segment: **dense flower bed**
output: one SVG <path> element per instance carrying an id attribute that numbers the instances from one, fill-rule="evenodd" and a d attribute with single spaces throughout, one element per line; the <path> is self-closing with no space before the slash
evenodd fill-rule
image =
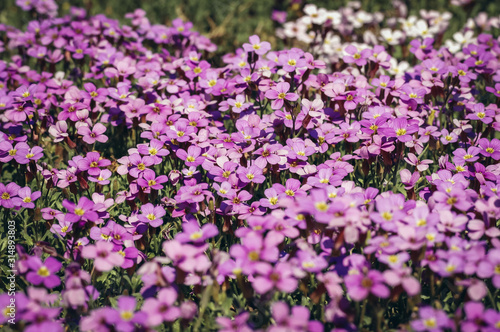
<path id="1" fill-rule="evenodd" d="M 39 15 L 24 31 L 0 25 L 2 60 L 0 64 L 0 219 L 6 235 L 8 220 L 15 220 L 15 263 L 5 258 L 14 244 L 2 237 L 2 282 L 0 325 L 16 330 L 35 331 L 126 331 L 155 329 L 245 331 L 402 330 L 429 331 L 500 331 L 500 232 L 500 166 L 500 57 L 499 37 L 487 31 L 499 28 L 499 20 L 483 14 L 448 41 L 441 40 L 451 15 L 431 11 L 408 17 L 403 3 L 395 2 L 400 18 L 388 18 L 361 10 L 356 2 L 332 12 L 307 4 L 303 18 L 285 23 L 277 34 L 295 47 L 279 51 L 255 35 L 234 54 L 224 55 L 222 67 L 206 60 L 217 46 L 192 29 L 192 24 L 176 18 L 171 26 L 151 25 L 142 9 L 126 15 L 131 25 L 123 25 L 102 15 L 89 17 L 83 9 L 73 8 L 68 16 L 58 17 L 56 4 L 46 1 L 19 2 L 20 6 Z M 8 294 L 7 270 L 15 270 L 16 296 Z M 272 17 L 284 23 L 285 13 L 275 12 Z M 9 307 L 14 297 L 15 320 Z"/>

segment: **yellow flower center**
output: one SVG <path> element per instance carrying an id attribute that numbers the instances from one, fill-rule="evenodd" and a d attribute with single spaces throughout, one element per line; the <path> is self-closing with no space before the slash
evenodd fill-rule
<path id="1" fill-rule="evenodd" d="M 1 197 L 2 199 L 6 200 L 10 199 L 10 194 L 6 192 L 4 192 Z"/>
<path id="2" fill-rule="evenodd" d="M 30 96 L 30 93 L 27 91 L 23 93 L 22 96 L 22 97 L 26 98 Z"/>
<path id="3" fill-rule="evenodd" d="M 325 202 L 317 202 L 316 204 L 315 202 L 315 207 L 318 211 L 322 212 L 326 212 L 327 211 L 329 207 L 327 203 Z"/>
<path id="4" fill-rule="evenodd" d="M 313 268 L 315 267 L 315 263 L 310 261 L 306 262 L 303 262 L 302 265 L 303 268 Z"/>
<path id="5" fill-rule="evenodd" d="M 156 218 L 157 217 L 153 214 L 151 213 L 147 215 L 147 219 L 151 221 L 155 220 Z"/>
<path id="6" fill-rule="evenodd" d="M 426 226 L 427 224 L 426 220 L 425 219 L 421 219 L 417 221 L 417 226 L 419 227 Z"/>
<path id="7" fill-rule="evenodd" d="M 462 70 L 459 70 L 458 73 L 460 76 L 465 76 L 466 74 L 466 72 Z"/>
<path id="8" fill-rule="evenodd" d="M 187 162 L 194 162 L 195 160 L 196 159 L 192 156 L 188 156 L 186 159 Z"/>
<path id="9" fill-rule="evenodd" d="M 490 153 L 490 154 L 494 152 L 494 149 L 490 147 L 489 146 L 486 150 L 486 152 Z"/>
<path id="10" fill-rule="evenodd" d="M 149 180 L 148 183 L 149 186 L 153 186 L 156 185 L 156 181 L 154 180 Z"/>
<path id="11" fill-rule="evenodd" d="M 65 226 L 61 228 L 61 233 L 66 233 L 68 230 L 68 226 Z"/>
<path id="12" fill-rule="evenodd" d="M 273 197 L 269 199 L 270 204 L 272 205 L 276 205 L 278 203 L 278 199 L 277 197 Z"/>
<path id="13" fill-rule="evenodd" d="M 286 94 L 284 93 L 279 93 L 278 98 L 280 99 L 284 99 L 286 96 Z"/>
<path id="14" fill-rule="evenodd" d="M 357 53 L 353 55 L 353 58 L 356 59 L 356 60 L 361 58 L 361 55 L 358 53 Z"/>
<path id="15" fill-rule="evenodd" d="M 295 194 L 296 193 L 292 190 L 289 189 L 285 191 L 285 194 L 289 196 L 294 196 Z"/>
<path id="16" fill-rule="evenodd" d="M 396 255 L 390 255 L 388 258 L 389 262 L 394 264 L 395 263 L 399 262 L 398 261 L 398 256 Z"/>
<path id="17" fill-rule="evenodd" d="M 196 67 L 193 69 L 194 73 L 198 74 L 202 72 L 202 69 L 200 67 Z"/>
<path id="18" fill-rule="evenodd" d="M 246 177 L 250 180 L 254 179 L 254 175 L 249 173 L 249 174 L 246 175 Z"/>
<path id="19" fill-rule="evenodd" d="M 425 319 L 423 322 L 424 326 L 428 328 L 435 328 L 437 325 L 436 319 L 434 318 L 428 318 L 430 319 Z"/>
<path id="20" fill-rule="evenodd" d="M 191 233 L 190 239 L 193 240 L 197 240 L 201 238 L 202 237 L 202 233 L 200 232 L 196 232 L 192 234 Z"/>
<path id="21" fill-rule="evenodd" d="M 252 261 L 257 261 L 259 258 L 259 253 L 255 251 L 251 251 L 250 253 L 249 251 L 248 258 Z"/>
<path id="22" fill-rule="evenodd" d="M 292 59 L 288 60 L 288 65 L 293 66 L 297 65 L 296 64 L 296 60 Z"/>
<path id="23" fill-rule="evenodd" d="M 478 118 L 482 119 L 487 115 L 483 112 L 478 112 L 477 114 Z"/>
<path id="24" fill-rule="evenodd" d="M 25 197 L 23 200 L 23 202 L 28 203 L 30 203 L 32 201 L 31 198 L 32 197 Z"/>
<path id="25" fill-rule="evenodd" d="M 76 208 L 74 211 L 75 214 L 79 216 L 85 215 L 83 214 L 85 213 L 83 209 L 79 208 Z"/>
<path id="26" fill-rule="evenodd" d="M 465 154 L 467 155 L 464 155 L 463 159 L 467 160 L 468 159 L 473 158 L 473 155 L 469 154 Z"/>
<path id="27" fill-rule="evenodd" d="M 126 321 L 130 321 L 133 317 L 134 316 L 133 312 L 129 311 L 122 311 L 120 315 L 123 320 Z"/>
<path id="28" fill-rule="evenodd" d="M 405 130 L 407 129 L 401 128 L 397 130 L 396 131 L 397 136 L 401 136 L 406 134 L 407 131 Z"/>
<path id="29" fill-rule="evenodd" d="M 42 277 L 48 277 L 50 275 L 50 271 L 44 266 L 43 266 L 38 269 L 37 274 Z"/>
<path id="30" fill-rule="evenodd" d="M 146 167 L 145 166 L 143 163 L 139 163 L 137 166 L 138 169 L 141 170 L 145 170 Z"/>
<path id="31" fill-rule="evenodd" d="M 235 102 L 235 107 L 237 108 L 241 108 L 242 107 L 242 103 L 240 102 Z"/>
<path id="32" fill-rule="evenodd" d="M 381 215 L 383 216 L 381 217 L 387 221 L 393 220 L 392 219 L 393 217 L 391 213 L 389 212 L 383 212 Z"/>

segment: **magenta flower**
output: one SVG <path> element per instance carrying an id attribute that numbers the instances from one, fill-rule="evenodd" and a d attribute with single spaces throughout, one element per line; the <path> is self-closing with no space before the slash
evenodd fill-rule
<path id="1" fill-rule="evenodd" d="M 7 209 L 13 208 L 15 206 L 20 206 L 23 202 L 23 200 L 19 197 L 17 197 L 18 193 L 21 188 L 16 183 L 12 182 L 8 183 L 6 187 L 3 183 L 0 183 L 0 206 L 2 206 Z"/>
<path id="2" fill-rule="evenodd" d="M 494 138 L 490 141 L 486 138 L 481 138 L 478 142 L 479 147 L 482 149 L 480 152 L 483 156 L 490 157 L 494 159 L 495 160 L 499 160 L 500 158 L 500 140 L 495 138 Z"/>
<path id="3" fill-rule="evenodd" d="M 95 245 L 89 245 L 85 246 L 82 250 L 82 257 L 89 259 L 93 259 L 96 270 L 101 271 L 108 271 L 112 270 L 116 266 L 121 266 L 125 259 L 119 252 L 113 252 L 114 244 L 110 242 L 101 241 L 97 241 Z"/>
<path id="4" fill-rule="evenodd" d="M 78 204 L 76 204 L 68 200 L 63 200 L 62 205 L 69 211 L 66 215 L 66 219 L 72 222 L 77 222 L 82 219 L 91 221 L 95 221 L 99 218 L 97 213 L 95 211 L 95 206 L 94 202 L 84 196 L 79 199 Z"/>
<path id="5" fill-rule="evenodd" d="M 262 169 L 255 165 L 254 165 L 247 168 L 241 167 L 238 169 L 237 174 L 240 180 L 245 183 L 251 183 L 249 182 L 258 183 L 262 183 L 265 181 L 265 177 L 263 174 Z"/>
<path id="6" fill-rule="evenodd" d="M 146 323 L 148 326 L 153 327 L 159 325 L 164 322 L 171 322 L 175 321 L 179 317 L 181 313 L 180 309 L 174 306 L 174 304 L 177 299 L 177 292 L 171 287 L 167 287 L 169 288 L 164 288 L 158 292 L 157 298 L 150 298 L 145 300 L 141 310 L 146 313 L 148 316 Z"/>
<path id="7" fill-rule="evenodd" d="M 93 144 L 97 141 L 103 143 L 107 142 L 109 138 L 105 135 L 103 135 L 106 130 L 106 128 L 103 124 L 99 123 L 96 123 L 92 129 L 91 128 L 87 126 L 82 126 L 78 127 L 78 134 L 82 135 L 83 137 L 83 141 L 89 144 Z"/>
<path id="8" fill-rule="evenodd" d="M 91 182 L 95 182 L 101 185 L 106 185 L 110 183 L 110 180 L 107 180 L 111 177 L 112 173 L 110 170 L 106 169 L 102 170 L 100 170 L 100 174 L 95 177 L 89 176 L 88 178 Z"/>
<path id="9" fill-rule="evenodd" d="M 33 256 L 28 259 L 28 265 L 31 271 L 26 275 L 26 279 L 34 285 L 38 285 L 43 284 L 47 288 L 55 288 L 61 284 L 61 279 L 55 274 L 60 270 L 62 266 L 61 262 L 52 257 L 48 257 L 43 263 L 37 256 Z"/>
<path id="10" fill-rule="evenodd" d="M 275 289 L 288 293 L 292 293 L 297 288 L 298 282 L 296 278 L 294 277 L 292 268 L 290 264 L 283 262 L 279 262 L 273 268 L 270 264 L 264 263 L 259 263 L 256 268 L 258 272 L 259 276 L 255 277 L 252 282 L 252 286 L 258 294 L 263 294 Z"/>
<path id="11" fill-rule="evenodd" d="M 151 203 L 147 203 L 147 204 L 141 206 L 141 210 L 142 214 L 138 215 L 138 219 L 143 222 L 149 224 L 153 227 L 158 227 L 162 225 L 163 223 L 162 217 L 166 214 L 166 212 L 164 208 L 160 206 L 155 206 Z"/>
<path id="12" fill-rule="evenodd" d="M 249 37 L 249 42 L 251 43 L 247 43 L 243 44 L 243 49 L 247 52 L 254 52 L 259 55 L 263 55 L 268 52 L 271 48 L 271 46 L 269 42 L 261 42 L 259 36 L 255 35 L 253 35 Z"/>
<path id="13" fill-rule="evenodd" d="M 111 161 L 107 159 L 101 157 L 99 152 L 88 152 L 85 158 L 82 159 L 77 162 L 78 168 L 83 171 L 87 171 L 89 175 L 96 176 L 100 175 L 100 167 L 106 167 L 111 165 Z"/>
<path id="14" fill-rule="evenodd" d="M 136 312 L 137 301 L 134 297 L 130 296 L 120 296 L 117 303 L 117 310 L 119 314 L 119 320 L 115 323 L 117 330 L 122 331 L 134 331 L 136 324 L 142 325 L 146 323 L 147 317 L 147 313 L 143 311 Z"/>
<path id="15" fill-rule="evenodd" d="M 451 320 L 447 317 L 446 313 L 440 310 L 429 307 L 424 307 L 419 309 L 419 319 L 411 322 L 411 327 L 416 331 L 427 331 L 432 332 L 441 331 L 444 329 L 451 328 L 452 324 Z"/>
<path id="16" fill-rule="evenodd" d="M 153 158 L 148 156 L 141 157 L 138 153 L 134 153 L 129 156 L 129 162 L 132 166 L 132 167 L 129 171 L 130 175 L 135 178 L 139 178 L 150 166 L 154 165 L 155 162 Z"/>
<path id="17" fill-rule="evenodd" d="M 156 176 L 155 172 L 152 170 L 146 169 L 144 173 L 142 178 L 137 179 L 137 182 L 141 187 L 146 188 L 151 188 L 156 190 L 160 190 L 163 189 L 162 183 L 164 183 L 168 181 L 168 177 L 165 175 L 161 175 L 157 177 Z"/>
<path id="18" fill-rule="evenodd" d="M 345 276 L 345 284 L 347 288 L 349 296 L 356 301 L 361 301 L 365 299 L 370 293 L 380 298 L 387 298 L 390 293 L 389 289 L 384 284 L 384 278 L 381 272 L 374 270 L 370 270 L 366 275 L 360 274 L 353 274 Z"/>
<path id="19" fill-rule="evenodd" d="M 271 104 L 272 109 L 278 110 L 282 108 L 285 100 L 292 101 L 296 101 L 299 97 L 297 94 L 288 92 L 290 88 L 290 84 L 286 82 L 281 82 L 276 85 L 276 87 L 266 91 L 265 96 L 269 99 L 273 100 Z"/>
<path id="20" fill-rule="evenodd" d="M 491 124 L 489 123 L 493 122 L 493 118 L 495 115 L 495 111 L 491 109 L 485 109 L 484 105 L 480 103 L 479 104 L 475 104 L 473 107 L 473 113 L 467 115 L 465 119 L 477 120 L 481 121 L 486 124 Z"/>
<path id="21" fill-rule="evenodd" d="M 200 243 L 210 238 L 215 237 L 219 233 L 216 225 L 208 223 L 200 227 L 197 221 L 193 221 L 191 222 L 183 223 L 182 228 L 183 226 L 183 230 L 181 233 L 177 233 L 175 239 L 182 243 L 192 242 L 196 243 Z"/>
<path id="22" fill-rule="evenodd" d="M 477 147 L 472 146 L 467 149 L 467 151 L 462 148 L 456 149 L 453 153 L 454 157 L 453 158 L 453 162 L 458 165 L 462 165 L 466 162 L 473 162 L 478 160 L 479 158 L 479 153 L 481 153 L 481 149 Z"/>
<path id="23" fill-rule="evenodd" d="M 419 172 L 414 172 L 412 175 L 411 173 L 408 169 L 404 169 L 400 171 L 401 182 L 405 185 L 405 189 L 408 190 L 414 187 L 417 182 L 420 178 L 420 176 Z"/>
<path id="24" fill-rule="evenodd" d="M 33 202 L 38 199 L 41 195 L 41 191 L 37 191 L 32 193 L 30 188 L 28 187 L 24 187 L 19 189 L 18 194 L 19 198 L 22 200 L 21 205 L 23 207 L 32 209 L 35 208 L 35 204 Z"/>
<path id="25" fill-rule="evenodd" d="M 253 330 L 246 324 L 250 316 L 249 312 L 242 312 L 234 317 L 234 320 L 226 317 L 217 317 L 216 320 L 217 323 L 220 327 L 219 332 L 252 332 Z"/>
<path id="26" fill-rule="evenodd" d="M 345 50 L 345 51 L 348 55 L 344 56 L 343 59 L 344 62 L 350 64 L 350 63 L 354 63 L 358 66 L 362 66 L 366 65 L 367 61 L 368 58 L 372 55 L 372 51 L 369 49 L 365 49 L 360 52 L 358 50 L 355 46 L 351 45 L 349 45 Z"/>
<path id="27" fill-rule="evenodd" d="M 201 154 L 201 148 L 195 145 L 192 145 L 188 148 L 187 153 L 185 150 L 181 149 L 177 150 L 176 153 L 177 157 L 185 161 L 186 166 L 197 166 L 202 164 L 205 159 Z"/>

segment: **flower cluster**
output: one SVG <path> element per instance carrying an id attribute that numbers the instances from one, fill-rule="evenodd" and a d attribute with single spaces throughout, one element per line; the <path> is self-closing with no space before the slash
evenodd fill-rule
<path id="1" fill-rule="evenodd" d="M 180 18 L 168 26 L 151 24 L 142 9 L 126 15 L 131 25 L 123 25 L 102 15 L 89 16 L 84 9 L 73 8 L 68 16 L 56 17 L 57 7 L 52 1 L 17 1 L 24 10 L 37 9 L 39 18 L 30 22 L 25 31 L 2 25 L 0 72 L 0 207 L 3 220 L 15 220 L 20 233 L 16 265 L 18 287 L 16 322 L 27 331 L 78 329 L 85 331 L 129 331 L 158 328 L 235 331 L 295 331 L 412 329 L 416 331 L 467 330 L 500 330 L 499 296 L 500 280 L 500 108 L 500 39 L 488 30 L 498 28 L 499 18 L 479 17 L 450 40 L 443 40 L 451 15 L 428 10 L 407 18 L 405 5 L 395 0 L 399 17 L 385 20 L 383 14 L 364 12 L 356 1 L 334 12 L 306 4 L 302 18 L 283 24 L 277 35 L 308 44 L 308 52 L 296 47 L 278 50 L 255 34 L 233 54 L 223 55 L 220 68 L 210 55 L 217 47 Z M 0 294 L 0 308 L 7 308 L 9 297 Z M 275 11 L 274 20 L 284 23 L 287 15 Z M 0 324 L 7 322 L 9 312 L 2 310 Z"/>

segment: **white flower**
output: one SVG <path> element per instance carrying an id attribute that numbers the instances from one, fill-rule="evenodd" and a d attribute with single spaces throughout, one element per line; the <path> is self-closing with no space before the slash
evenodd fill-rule
<path id="1" fill-rule="evenodd" d="M 381 40 L 382 40 L 386 41 L 389 45 L 398 45 L 403 37 L 404 39 L 404 35 L 401 31 L 397 30 L 392 31 L 391 29 L 387 28 L 380 30 Z"/>

